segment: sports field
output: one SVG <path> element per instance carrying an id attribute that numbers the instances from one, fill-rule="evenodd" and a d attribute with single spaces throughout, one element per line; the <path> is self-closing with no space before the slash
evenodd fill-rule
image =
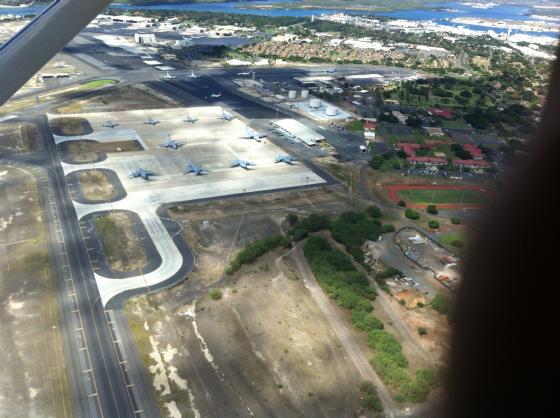
<path id="1" fill-rule="evenodd" d="M 443 189 L 439 190 L 435 189 L 430 190 L 428 189 L 405 189 L 398 192 L 397 194 L 399 198 L 407 202 L 422 204 L 469 204 L 482 204 L 486 202 L 486 197 L 482 192 L 474 190 L 461 190 Z"/>
<path id="2" fill-rule="evenodd" d="M 385 185 L 384 187 L 387 191 L 390 199 L 395 203 L 402 200 L 406 203 L 408 207 L 421 209 L 431 204 L 437 205 L 440 209 L 465 208 L 478 208 L 484 205 L 487 201 L 487 196 L 485 191 L 481 186 L 465 185 L 433 185 L 429 184 L 409 185 Z"/>

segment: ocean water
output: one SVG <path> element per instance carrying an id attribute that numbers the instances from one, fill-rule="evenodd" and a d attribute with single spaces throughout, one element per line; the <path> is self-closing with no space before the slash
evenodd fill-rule
<path id="1" fill-rule="evenodd" d="M 376 13 L 376 15 L 394 18 L 422 21 L 430 21 L 444 25 L 460 26 L 449 21 L 457 17 L 487 18 L 518 21 L 532 21 L 536 20 L 530 17 L 531 8 L 527 6 L 513 5 L 500 5 L 487 9 L 476 8 L 457 2 L 438 2 L 431 4 L 435 8 L 430 10 L 420 9 L 405 10 L 383 13 Z M 133 10 L 166 10 L 214 12 L 271 16 L 309 17 L 313 15 L 340 13 L 340 9 L 257 9 L 247 9 L 243 8 L 259 4 L 271 4 L 281 2 L 290 2 L 298 0 L 260 0 L 256 1 L 245 1 L 218 3 L 180 4 L 163 4 L 147 6 L 133 6 L 124 4 L 112 5 L 112 9 Z M 29 8 L 0 8 L 0 14 L 22 14 L 36 13 L 41 10 L 40 6 L 33 6 Z M 524 32 L 533 35 L 549 36 L 558 37 L 556 32 Z M 481 31 L 486 31 L 492 28 L 473 25 L 460 25 L 470 29 Z M 371 13 L 343 11 L 346 13 L 361 14 L 373 14 Z M 494 32 L 505 32 L 505 29 L 493 28 Z"/>

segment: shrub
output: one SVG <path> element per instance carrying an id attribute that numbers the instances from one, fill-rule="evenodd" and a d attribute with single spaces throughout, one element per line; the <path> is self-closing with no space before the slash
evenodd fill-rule
<path id="1" fill-rule="evenodd" d="M 433 220 L 429 222 L 428 225 L 431 229 L 435 229 L 439 228 L 440 225 L 438 221 Z"/>
<path id="2" fill-rule="evenodd" d="M 366 409 L 371 410 L 378 412 L 382 412 L 383 408 L 375 387 L 371 381 L 364 381 L 360 386 L 360 390 L 362 402 L 362 406 Z"/>
<path id="3" fill-rule="evenodd" d="M 291 213 L 287 215 L 286 219 L 289 225 L 291 226 L 295 225 L 298 220 L 298 216 L 296 214 L 292 213 Z"/>
<path id="4" fill-rule="evenodd" d="M 452 217 L 451 219 L 451 223 L 457 225 L 461 224 L 461 219 L 456 217 Z"/>
<path id="5" fill-rule="evenodd" d="M 399 200 L 397 204 L 398 206 L 402 207 L 406 207 L 406 202 L 403 200 Z"/>
<path id="6" fill-rule="evenodd" d="M 221 291 L 219 289 L 213 288 L 215 289 L 211 289 L 209 293 L 210 297 L 214 300 L 219 300 L 221 299 L 223 295 Z"/>
<path id="7" fill-rule="evenodd" d="M 428 333 L 427 329 L 424 327 L 418 327 L 418 329 L 417 330 L 419 335 L 427 335 Z"/>
<path id="8" fill-rule="evenodd" d="M 255 261 L 259 257 L 270 251 L 282 246 L 287 248 L 287 247 L 291 246 L 291 242 L 287 237 L 280 235 L 275 235 L 263 239 L 254 241 L 247 244 L 244 249 L 239 252 L 233 260 L 227 270 L 228 275 L 240 269 L 243 264 L 249 264 Z"/>
<path id="9" fill-rule="evenodd" d="M 439 212 L 436 206 L 434 205 L 428 205 L 426 209 L 427 213 L 435 215 L 437 215 Z"/>
<path id="10" fill-rule="evenodd" d="M 381 231 L 382 233 L 386 233 L 395 232 L 396 228 L 391 224 L 386 224 L 382 226 Z"/>
<path id="11" fill-rule="evenodd" d="M 452 246 L 457 248 L 461 248 L 465 245 L 464 244 L 461 240 L 453 240 L 451 243 Z"/>
<path id="12" fill-rule="evenodd" d="M 405 212 L 405 216 L 410 219 L 415 220 L 419 219 L 420 216 L 418 212 L 412 209 L 408 208 Z"/>
<path id="13" fill-rule="evenodd" d="M 451 305 L 450 301 L 446 296 L 441 293 L 438 293 L 434 298 L 431 303 L 430 306 L 436 311 L 441 314 L 445 314 L 449 313 L 451 309 Z"/>

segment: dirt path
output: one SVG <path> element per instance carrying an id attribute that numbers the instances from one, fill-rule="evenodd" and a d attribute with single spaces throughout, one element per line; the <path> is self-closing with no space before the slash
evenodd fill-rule
<path id="1" fill-rule="evenodd" d="M 384 405 L 384 409 L 388 417 L 394 417 L 398 409 L 389 392 L 371 366 L 366 356 L 360 351 L 358 343 L 348 329 L 346 324 L 341 320 L 328 297 L 324 294 L 317 282 L 307 262 L 304 257 L 302 249 L 302 243 L 299 243 L 291 253 L 306 287 L 330 324 L 349 357 L 356 367 L 364 380 L 371 380 L 378 389 L 378 393 Z"/>

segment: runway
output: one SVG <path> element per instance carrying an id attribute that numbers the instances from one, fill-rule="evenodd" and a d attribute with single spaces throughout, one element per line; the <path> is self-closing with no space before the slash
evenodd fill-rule
<path id="1" fill-rule="evenodd" d="M 68 264 L 63 266 L 65 274 L 54 275 L 57 280 L 65 282 L 56 284 L 71 296 L 62 299 L 63 303 L 62 309 L 70 319 L 65 324 L 65 335 L 74 335 L 74 342 L 70 337 L 70 357 L 72 364 L 70 369 L 75 376 L 73 380 L 76 384 L 76 408 L 79 416 L 92 417 L 158 417 L 159 413 L 145 371 L 144 365 L 131 348 L 122 346 L 122 341 L 116 336 L 130 333 L 127 324 L 120 323 L 118 327 L 112 319 L 115 314 L 110 310 L 106 310 L 102 304 L 90 264 L 87 251 L 54 142 L 45 118 L 38 121 L 38 129 L 47 149 L 48 158 L 51 164 L 49 175 L 64 244 L 65 258 Z M 131 376 L 138 377 L 132 381 Z"/>

